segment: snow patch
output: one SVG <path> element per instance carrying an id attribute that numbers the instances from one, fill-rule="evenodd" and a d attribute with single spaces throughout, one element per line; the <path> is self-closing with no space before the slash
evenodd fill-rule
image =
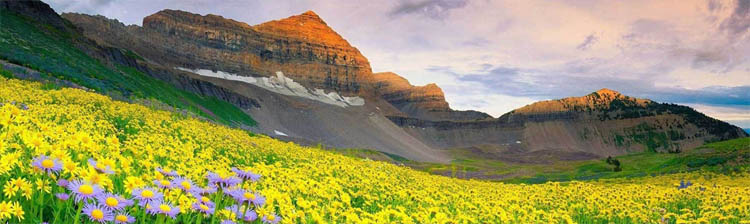
<path id="1" fill-rule="evenodd" d="M 281 136 L 288 136 L 288 135 L 280 131 L 276 130 L 274 130 L 274 134 Z"/>
<path id="2" fill-rule="evenodd" d="M 356 96 L 351 97 L 341 96 L 338 92 L 332 91 L 327 93 L 322 89 L 309 89 L 296 82 L 290 78 L 286 77 L 281 71 L 276 72 L 276 77 L 260 77 L 258 78 L 238 75 L 221 71 L 214 71 L 203 69 L 190 69 L 179 67 L 175 68 L 179 70 L 191 72 L 203 76 L 243 82 L 257 86 L 276 93 L 291 96 L 296 96 L 310 99 L 325 103 L 342 107 L 353 106 L 361 106 L 365 104 L 365 102 L 363 98 Z"/>

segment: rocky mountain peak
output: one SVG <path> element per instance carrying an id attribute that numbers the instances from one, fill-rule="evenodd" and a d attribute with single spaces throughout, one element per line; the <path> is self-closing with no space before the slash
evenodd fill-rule
<path id="1" fill-rule="evenodd" d="M 284 19 L 271 21 L 253 26 L 253 28 L 260 32 L 291 38 L 298 39 L 302 41 L 331 44 L 339 46 L 345 46 L 350 47 L 349 43 L 331 28 L 313 11 L 308 11 L 301 14 L 289 17 Z"/>
<path id="2" fill-rule="evenodd" d="M 310 10 L 307 11 L 301 14 L 302 15 L 312 18 L 316 18 L 318 20 L 322 22 L 322 18 L 321 20 L 320 18 L 314 11 Z"/>
<path id="3" fill-rule="evenodd" d="M 179 10 L 165 9 L 148 16 L 143 19 L 143 26 L 146 27 L 159 29 L 163 29 L 167 27 L 173 27 L 179 24 L 201 24 L 204 26 L 210 26 L 218 28 L 233 29 L 241 28 L 246 29 L 252 29 L 251 26 L 243 22 L 236 21 L 231 19 L 228 19 L 218 15 L 208 14 L 205 16 L 198 14 Z"/>
<path id="4" fill-rule="evenodd" d="M 561 99 L 544 101 L 537 102 L 515 110 L 516 113 L 546 113 L 570 111 L 609 108 L 611 104 L 615 101 L 623 102 L 628 105 L 637 106 L 643 106 L 653 101 L 646 99 L 642 99 L 626 96 L 614 90 L 604 88 L 585 96 L 577 97 L 570 97 Z"/>
<path id="5" fill-rule="evenodd" d="M 593 92 L 601 96 L 615 96 L 613 97 L 621 96 L 622 94 L 614 90 L 612 90 L 607 88 L 603 88 L 599 90 L 595 92 Z"/>
<path id="6" fill-rule="evenodd" d="M 374 73 L 373 77 L 375 85 L 375 90 L 388 101 L 396 105 L 410 103 L 417 104 L 419 108 L 430 110 L 446 111 L 450 109 L 445 99 L 442 89 L 433 83 L 422 86 L 415 86 L 410 84 L 408 80 L 392 72 L 384 72 L 382 73 Z"/>

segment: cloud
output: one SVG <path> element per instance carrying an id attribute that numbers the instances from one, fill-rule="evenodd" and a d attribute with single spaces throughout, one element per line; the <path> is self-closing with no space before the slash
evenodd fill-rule
<path id="1" fill-rule="evenodd" d="M 651 95 L 651 97 L 668 102 L 689 103 L 693 103 L 709 105 L 734 106 L 741 107 L 750 107 L 750 86 L 725 87 L 721 86 L 712 86 L 695 90 L 683 89 L 679 89 L 675 88 L 662 90 L 653 90 L 646 94 Z"/>
<path id="2" fill-rule="evenodd" d="M 734 37 L 742 35 L 746 33 L 750 30 L 750 0 L 737 0 L 736 5 L 730 17 L 723 21 L 720 27 Z"/>
<path id="3" fill-rule="evenodd" d="M 51 7 L 55 8 L 57 12 L 69 12 L 73 11 L 77 12 L 97 14 L 101 8 L 103 8 L 115 2 L 115 0 L 54 0 L 47 3 L 51 5 Z"/>
<path id="4" fill-rule="evenodd" d="M 747 112 L 750 111 L 750 106 L 740 107 L 727 107 L 715 106 L 700 104 L 685 104 L 711 117 L 725 121 L 743 128 L 750 129 L 750 113 Z"/>
<path id="5" fill-rule="evenodd" d="M 709 11 L 717 11 L 719 10 L 723 7 L 721 1 L 717 0 L 709 0 L 708 2 L 708 6 L 707 6 Z"/>
<path id="6" fill-rule="evenodd" d="M 684 103 L 722 106 L 731 107 L 750 107 L 750 85 L 732 87 L 720 86 L 711 86 L 698 89 L 690 89 L 675 87 L 656 87 L 654 80 L 646 79 L 630 79 L 618 77 L 598 77 L 582 76 L 579 72 L 587 73 L 590 68 L 566 67 L 560 70 L 549 71 L 534 69 L 528 69 L 498 66 L 484 73 L 470 74 L 458 74 L 445 67 L 434 71 L 457 75 L 457 80 L 473 83 L 474 89 L 481 89 L 490 93 L 518 97 L 525 97 L 538 99 L 561 98 L 569 96 L 581 96 L 602 88 L 610 88 L 621 92 L 626 95 L 642 98 L 647 98 L 661 102 Z"/>
<path id="7" fill-rule="evenodd" d="M 414 1 L 406 0 L 401 2 L 389 12 L 389 16 L 393 17 L 410 14 L 420 14 L 429 18 L 438 20 L 446 18 L 449 14 L 451 10 L 466 7 L 468 0 L 430 0 Z"/>
<path id="8" fill-rule="evenodd" d="M 596 35 L 592 33 L 593 34 L 587 35 L 583 42 L 576 46 L 576 49 L 583 51 L 587 50 L 599 40 L 599 39 Z"/>

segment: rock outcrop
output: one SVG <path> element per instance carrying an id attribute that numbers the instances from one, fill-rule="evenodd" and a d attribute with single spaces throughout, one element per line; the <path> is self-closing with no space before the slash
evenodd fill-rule
<path id="1" fill-rule="evenodd" d="M 317 15 L 311 12 L 281 20 L 269 22 L 254 26 L 215 15 L 204 16 L 176 10 L 163 10 L 145 18 L 142 26 L 127 26 L 115 20 L 110 20 L 103 17 L 78 14 L 63 14 L 64 17 L 83 29 L 84 34 L 105 44 L 132 50 L 142 56 L 159 64 L 194 69 L 204 69 L 227 72 L 244 76 L 267 77 L 275 76 L 278 71 L 309 88 L 319 88 L 349 94 L 360 94 L 363 85 L 372 73 L 368 62 L 364 56 L 325 24 Z"/>
<path id="2" fill-rule="evenodd" d="M 210 14 L 204 16 L 176 10 L 163 10 L 143 19 L 143 27 L 133 25 L 127 26 L 118 21 L 103 17 L 72 13 L 67 13 L 62 16 L 82 29 L 85 35 L 101 44 L 130 50 L 156 64 L 197 70 L 202 69 L 249 77 L 275 77 L 278 72 L 312 90 L 321 89 L 344 97 L 357 95 L 374 102 L 374 98 L 383 98 L 397 110 L 385 112 L 391 115 L 403 113 L 411 117 L 428 120 L 473 120 L 491 118 L 487 114 L 475 111 L 457 111 L 450 108 L 441 89 L 435 84 L 418 87 L 413 86 L 405 79 L 393 73 L 372 73 L 369 63 L 361 53 L 327 25 L 318 15 L 311 11 L 284 19 L 263 23 L 255 26 Z"/>
<path id="3" fill-rule="evenodd" d="M 374 73 L 373 78 L 374 90 L 376 94 L 410 117 L 426 120 L 473 120 L 491 118 L 488 114 L 475 111 L 460 111 L 452 110 L 446 100 L 442 89 L 433 83 L 428 84 L 424 86 L 414 86 L 410 84 L 408 80 L 392 72 Z"/>
<path id="4" fill-rule="evenodd" d="M 604 88 L 585 96 L 579 97 L 570 97 L 557 100 L 542 101 L 531 104 L 515 110 L 513 112 L 526 114 L 543 113 L 549 113 L 571 111 L 593 110 L 609 108 L 612 103 L 626 104 L 632 106 L 644 106 L 653 102 L 646 99 L 639 99 L 625 96 L 616 91 Z"/>
<path id="5" fill-rule="evenodd" d="M 603 89 L 585 96 L 538 102 L 515 110 L 505 114 L 496 119 L 488 119 L 476 121 L 428 121 L 405 117 L 389 116 L 392 121 L 406 129 L 413 135 L 423 139 L 433 147 L 446 148 L 471 148 L 478 145 L 494 148 L 498 158 L 528 162 L 534 162 L 533 154 L 544 153 L 568 155 L 573 159 L 596 158 L 642 151 L 667 152 L 679 152 L 699 146 L 707 142 L 731 139 L 749 136 L 739 128 L 722 121 L 716 120 L 685 106 L 657 103 L 650 100 L 629 97 L 608 89 Z"/>

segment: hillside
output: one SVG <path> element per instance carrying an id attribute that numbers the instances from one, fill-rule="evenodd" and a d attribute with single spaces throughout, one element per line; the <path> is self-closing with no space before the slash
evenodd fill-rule
<path id="1" fill-rule="evenodd" d="M 547 162 L 559 160 L 584 160 L 644 151 L 675 152 L 693 148 L 708 142 L 746 136 L 734 127 L 681 106 L 660 104 L 646 99 L 636 99 L 605 88 L 587 96 L 540 102 L 521 108 L 497 118 L 475 111 L 456 111 L 450 108 L 441 89 L 436 85 L 414 86 L 396 73 L 372 73 L 366 58 L 332 29 L 315 13 L 311 12 L 254 26 L 213 15 L 199 15 L 181 11 L 165 10 L 145 18 L 142 26 L 125 26 L 119 22 L 101 17 L 78 14 L 63 14 L 64 18 L 81 27 L 86 35 L 104 44 L 129 49 L 148 59 L 170 67 L 185 67 L 196 75 L 189 75 L 229 89 L 242 96 L 258 100 L 261 109 L 248 111 L 252 116 L 261 120 L 259 127 L 251 130 L 274 136 L 279 132 L 288 135 L 278 137 L 299 142 L 320 143 L 335 147 L 375 149 L 422 161 L 430 161 L 435 159 L 406 152 L 415 151 L 443 154 L 453 149 L 498 160 L 518 162 Z M 274 96 L 254 90 L 259 87 L 273 92 L 317 100 L 315 96 L 289 94 L 258 84 L 268 76 L 273 78 L 281 73 L 302 92 L 315 92 L 362 99 L 363 104 L 355 105 L 343 100 L 343 109 L 293 99 L 266 101 Z M 280 40 L 290 44 L 277 46 L 269 43 Z M 407 142 L 400 146 L 382 142 Z M 304 44 L 309 47 L 299 48 L 293 44 Z M 176 77 L 189 74 L 173 72 Z M 268 59 L 260 63 L 254 62 L 264 57 Z M 266 54 L 258 49 L 271 49 Z M 207 58 L 218 54 L 220 59 Z M 379 139 L 373 143 L 367 139 Z M 449 155 L 454 159 L 462 156 Z"/>
<path id="2" fill-rule="evenodd" d="M 637 223 L 665 221 L 669 223 L 698 220 L 713 222 L 736 223 L 750 218 L 743 198 L 750 185 L 746 170 L 729 176 L 709 173 L 694 173 L 602 181 L 521 185 L 457 179 L 431 175 L 396 165 L 353 158 L 256 135 L 172 113 L 116 101 L 104 96 L 78 89 L 49 89 L 39 83 L 0 78 L 0 144 L 0 177 L 6 184 L 29 190 L 28 194 L 8 187 L 0 197 L 1 203 L 14 211 L 0 218 L 11 222 L 38 223 L 45 221 L 56 223 L 72 223 L 77 219 L 112 219 L 122 217 L 140 222 L 180 222 L 237 220 L 236 214 L 247 214 L 246 220 L 272 220 L 289 223 L 563 223 Z M 93 211 L 97 209 L 69 199 L 60 200 L 59 193 L 89 192 L 81 184 L 86 184 L 93 189 L 115 194 L 112 200 L 133 200 L 116 216 L 100 208 L 101 216 Z M 239 188 L 265 200 L 261 202 L 245 203 L 250 209 L 231 205 L 238 201 L 222 194 L 203 193 L 205 200 L 192 197 L 185 189 L 211 189 L 210 183 L 217 183 L 218 192 Z M 143 199 L 157 194 L 161 200 L 152 205 L 153 213 L 144 213 Z M 259 174 L 260 178 L 247 179 L 243 185 L 236 186 L 231 179 L 239 180 L 243 171 Z M 62 188 L 53 183 L 64 177 L 77 187 Z M 32 184 L 46 186 L 47 192 L 32 188 Z M 204 216 L 203 208 L 213 211 Z M 232 167 L 238 167 L 240 171 L 230 172 Z M 722 209 L 730 205 L 737 209 Z"/>
<path id="3" fill-rule="evenodd" d="M 11 64 L 22 65 L 39 71 L 55 83 L 64 83 L 95 90 L 121 100 L 141 103 L 162 109 L 176 111 L 301 144 L 341 148 L 371 149 L 421 162 L 449 163 L 467 158 L 481 157 L 496 161 L 515 163 L 549 164 L 561 161 L 579 161 L 646 152 L 669 153 L 688 151 L 705 143 L 748 136 L 738 128 L 704 115 L 688 107 L 660 103 L 626 96 L 613 90 L 604 89 L 585 96 L 538 102 L 495 118 L 478 111 L 458 111 L 450 108 L 440 87 L 434 84 L 415 86 L 396 73 L 373 73 L 365 56 L 312 11 L 278 20 L 252 25 L 215 15 L 201 15 L 183 11 L 165 9 L 144 18 L 142 26 L 125 24 L 104 17 L 70 13 L 59 16 L 45 4 L 34 1 L 4 2 L 4 47 L 0 52 Z"/>
<path id="4" fill-rule="evenodd" d="M 255 125 L 255 121 L 239 108 L 219 98 L 222 95 L 200 94 L 176 88 L 168 82 L 150 76 L 132 67 L 138 56 L 126 50 L 98 46 L 84 37 L 68 22 L 61 18 L 46 4 L 33 1 L 0 1 L 0 59 L 41 71 L 42 79 L 49 80 L 62 79 L 92 90 L 112 96 L 118 99 L 130 101 L 143 101 L 156 100 L 148 104 L 162 104 L 228 125 L 249 127 Z M 211 85 L 207 83 L 194 83 L 200 85 Z"/>
<path id="5" fill-rule="evenodd" d="M 431 121 L 390 115 L 390 119 L 413 135 L 425 140 L 429 145 L 450 150 L 455 158 L 472 158 L 477 157 L 515 163 L 552 163 L 560 161 L 588 160 L 641 152 L 649 152 L 676 153 L 689 150 L 709 142 L 725 140 L 749 136 L 739 128 L 704 115 L 688 107 L 678 105 L 658 103 L 650 100 L 629 97 L 608 89 L 604 89 L 585 96 L 538 102 L 512 111 L 497 118 L 473 121 Z"/>

